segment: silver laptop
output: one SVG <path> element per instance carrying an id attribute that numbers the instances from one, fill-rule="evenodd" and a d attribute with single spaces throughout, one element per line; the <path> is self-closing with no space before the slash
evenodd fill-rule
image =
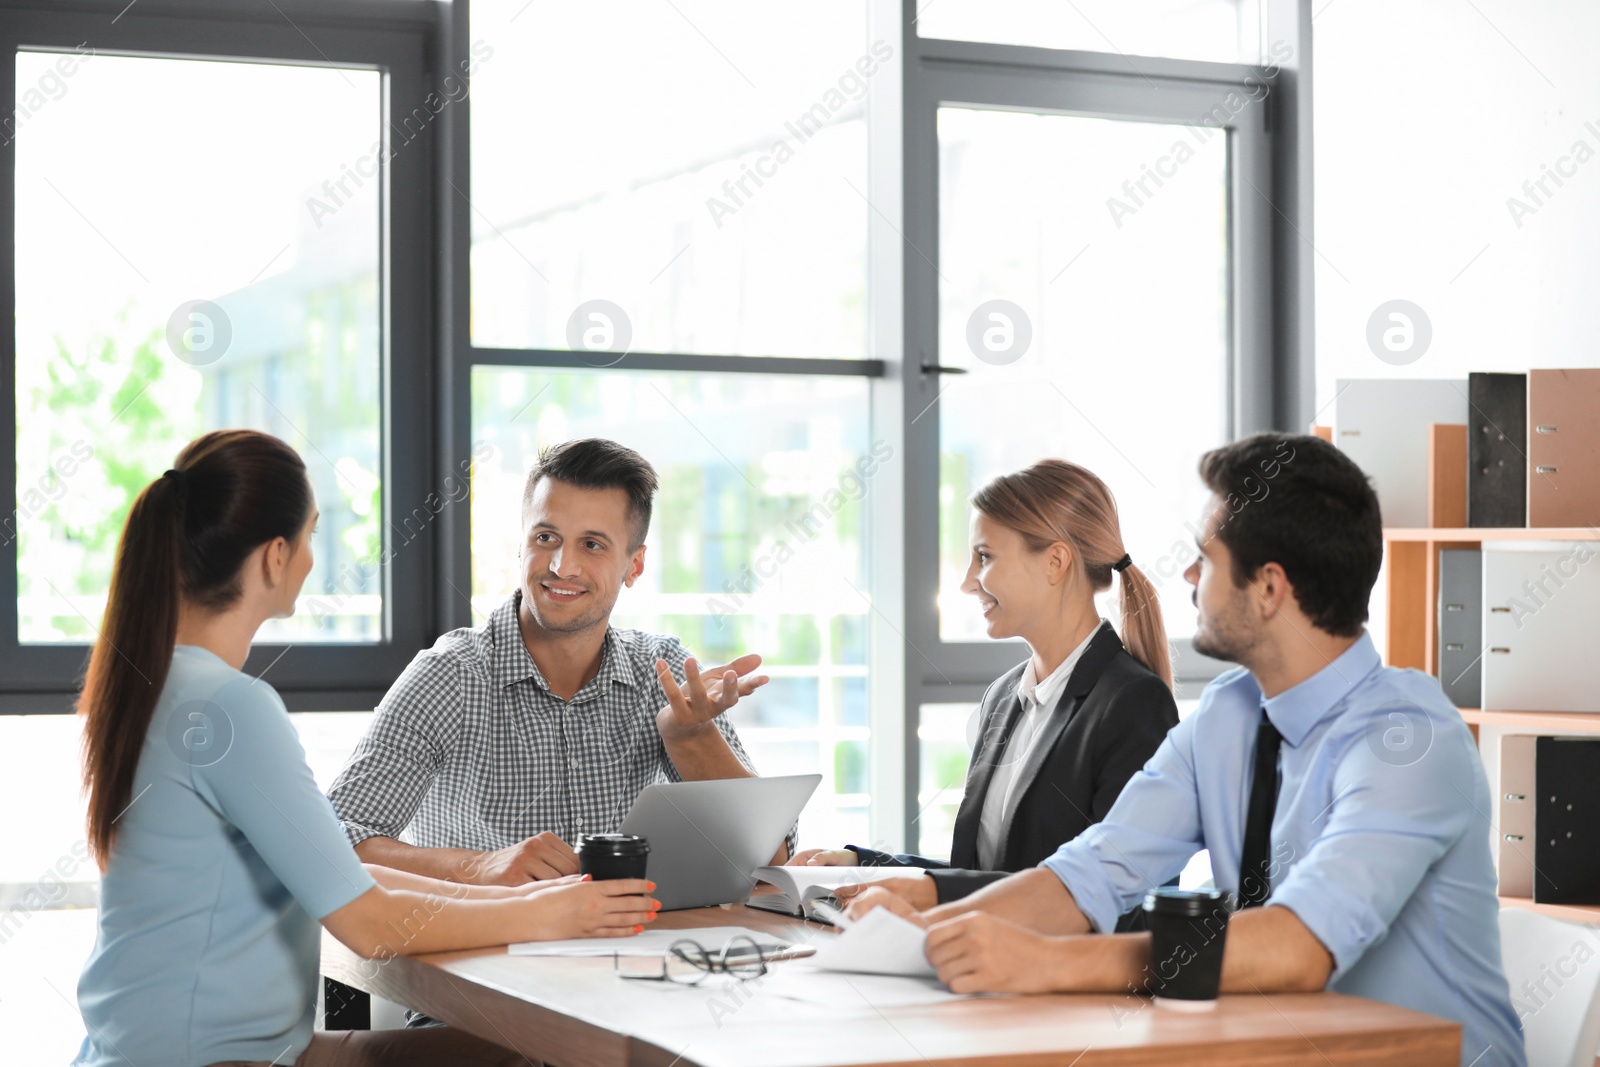
<path id="1" fill-rule="evenodd" d="M 657 884 L 655 895 L 665 911 L 743 901 L 755 886 L 754 869 L 769 864 L 822 778 L 820 774 L 776 777 L 763 777 L 649 785 L 641 792 L 621 826 L 622 833 L 644 836 L 649 842 L 648 877 Z"/>

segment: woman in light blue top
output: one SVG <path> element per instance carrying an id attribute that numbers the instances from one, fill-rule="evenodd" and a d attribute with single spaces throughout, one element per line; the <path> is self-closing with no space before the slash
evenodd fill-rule
<path id="1" fill-rule="evenodd" d="M 89 796 L 88 841 L 103 871 L 97 942 L 78 985 L 79 1002 L 88 1033 L 75 1063 L 84 1067 L 202 1067 L 229 1062 L 319 1067 L 349 1064 L 522 1064 L 522 1058 L 457 1030 L 312 1033 L 321 926 L 368 959 L 536 939 L 631 934 L 654 917 L 653 884 L 640 880 L 593 882 L 572 878 L 511 889 L 449 883 L 360 863 L 312 776 L 285 707 L 271 685 L 240 672 L 257 629 L 266 619 L 289 616 L 312 562 L 310 538 L 317 516 L 303 461 L 284 442 L 259 432 L 236 430 L 211 433 L 185 447 L 173 468 L 142 491 L 130 511 L 118 550 L 103 626 L 92 653 L 79 708 L 85 717 L 84 776 Z"/>

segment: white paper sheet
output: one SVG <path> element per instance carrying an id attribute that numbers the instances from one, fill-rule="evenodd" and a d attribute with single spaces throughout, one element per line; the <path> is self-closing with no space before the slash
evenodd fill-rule
<path id="1" fill-rule="evenodd" d="M 802 1002 L 838 1007 L 848 1007 L 864 1004 L 879 1008 L 939 1003 L 963 998 L 951 992 L 935 978 L 842 973 L 822 970 L 807 961 L 778 964 L 759 980 L 759 990 Z"/>
<path id="2" fill-rule="evenodd" d="M 838 936 L 820 942 L 818 951 L 808 962 L 819 969 L 867 974 L 933 977 L 936 973 L 924 952 L 926 933 L 924 929 L 882 908 L 877 908 L 843 930 Z"/>
<path id="3" fill-rule="evenodd" d="M 711 952 L 719 952 L 731 937 L 742 936 L 753 938 L 764 952 L 776 952 L 792 947 L 789 941 L 737 925 L 692 929 L 652 929 L 624 938 L 588 938 L 517 943 L 509 946 L 508 954 L 520 956 L 589 957 L 609 957 L 613 955 L 665 957 L 672 943 L 685 939 L 697 941 Z"/>
<path id="4" fill-rule="evenodd" d="M 778 887 L 788 893 L 791 882 L 796 892 L 803 894 L 808 888 L 819 887 L 830 890 L 846 886 L 862 885 L 893 878 L 908 877 L 920 877 L 926 874 L 925 869 L 918 867 L 770 866 L 756 869 L 753 873 L 758 880 Z"/>

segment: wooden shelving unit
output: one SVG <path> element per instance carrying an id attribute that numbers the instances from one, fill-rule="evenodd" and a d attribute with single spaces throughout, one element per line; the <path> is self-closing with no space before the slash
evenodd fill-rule
<path id="1" fill-rule="evenodd" d="M 1389 665 L 1419 669 L 1437 676 L 1437 615 L 1440 551 L 1446 549 L 1478 549 L 1487 541 L 1600 541 L 1600 528 L 1470 528 L 1453 526 L 1429 528 L 1386 528 L 1384 534 L 1388 576 L 1387 640 L 1386 661 Z M 1504 728 L 1520 733 L 1547 735 L 1600 734 L 1600 713 L 1517 712 L 1461 709 L 1462 716 L 1476 737 L 1484 726 Z M 1501 896 L 1501 906 L 1528 908 L 1560 920 L 1600 925 L 1600 907 L 1536 903 L 1528 898 Z"/>
<path id="2" fill-rule="evenodd" d="M 1478 549 L 1485 541 L 1600 541 L 1600 528 L 1480 528 L 1442 527 L 1438 528 L 1386 528 L 1384 532 L 1386 558 L 1388 562 L 1387 651 L 1386 662 L 1393 666 L 1414 668 L 1437 675 L 1437 616 L 1439 551 L 1447 549 Z"/>
<path id="3" fill-rule="evenodd" d="M 1489 711 L 1477 709 L 1460 709 L 1463 719 L 1474 728 L 1484 725 L 1507 727 L 1523 732 L 1544 735 L 1561 735 L 1600 734 L 1600 714 L 1547 712 Z"/>
<path id="4" fill-rule="evenodd" d="M 1385 540 L 1415 542 L 1448 541 L 1479 543 L 1486 541 L 1523 540 L 1536 541 L 1600 541 L 1600 527 L 1540 528 L 1518 527 L 1514 528 L 1462 527 L 1444 528 L 1384 528 Z"/>

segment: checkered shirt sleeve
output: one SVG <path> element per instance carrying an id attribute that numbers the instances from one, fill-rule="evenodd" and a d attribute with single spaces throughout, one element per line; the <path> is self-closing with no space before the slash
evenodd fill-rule
<path id="1" fill-rule="evenodd" d="M 435 648 L 419 653 L 380 702 L 371 724 L 328 793 L 353 846 L 372 836 L 399 838 L 416 816 L 423 799 L 455 747 L 463 721 L 463 665 L 453 656 Z"/>

